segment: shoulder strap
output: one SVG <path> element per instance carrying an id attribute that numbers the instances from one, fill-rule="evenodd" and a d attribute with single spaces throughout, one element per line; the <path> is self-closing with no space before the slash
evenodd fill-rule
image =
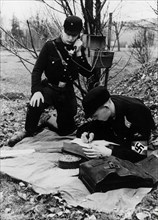
<path id="1" fill-rule="evenodd" d="M 63 65 L 66 66 L 67 66 L 67 64 L 65 60 L 63 59 L 62 55 L 58 49 L 54 41 L 52 41 L 53 44 L 60 58 Z"/>

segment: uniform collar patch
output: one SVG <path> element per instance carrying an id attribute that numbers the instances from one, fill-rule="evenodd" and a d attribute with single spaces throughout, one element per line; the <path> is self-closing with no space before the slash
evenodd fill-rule
<path id="1" fill-rule="evenodd" d="M 125 115 L 124 118 L 125 126 L 129 128 L 131 127 L 131 122 L 128 121 Z"/>

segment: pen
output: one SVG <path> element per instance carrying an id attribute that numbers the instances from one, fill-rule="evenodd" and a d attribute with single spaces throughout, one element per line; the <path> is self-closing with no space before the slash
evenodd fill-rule
<path id="1" fill-rule="evenodd" d="M 90 132 L 87 132 L 87 136 L 86 134 L 87 139 L 87 143 L 91 142 L 89 140 L 90 136 Z"/>

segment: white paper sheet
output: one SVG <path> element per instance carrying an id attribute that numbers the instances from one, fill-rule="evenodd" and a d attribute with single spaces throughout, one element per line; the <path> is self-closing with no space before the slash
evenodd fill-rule
<path id="1" fill-rule="evenodd" d="M 91 144 L 99 146 L 103 146 L 114 145 L 118 145 L 118 144 L 104 140 L 97 140 L 93 141 L 90 143 L 85 143 L 80 139 L 82 138 L 76 138 L 72 140 L 71 143 L 75 143 L 81 146 L 89 148 L 90 146 L 91 148 Z"/>

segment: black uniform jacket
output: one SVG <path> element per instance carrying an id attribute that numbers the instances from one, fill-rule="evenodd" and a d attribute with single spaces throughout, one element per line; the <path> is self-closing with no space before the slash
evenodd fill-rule
<path id="1" fill-rule="evenodd" d="M 136 98 L 126 97 L 127 96 L 112 95 L 111 98 L 115 106 L 115 110 L 116 114 L 114 119 L 109 119 L 105 122 L 101 121 L 93 121 L 86 124 L 80 127 L 77 132 L 77 136 L 80 137 L 83 132 L 86 131 L 90 132 L 94 132 L 95 136 L 95 139 L 103 139 L 114 142 L 121 145 L 114 147 L 112 151 L 112 155 L 117 156 L 123 159 L 127 159 L 133 161 L 137 161 L 145 157 L 131 150 L 131 145 L 132 141 L 141 140 L 149 140 L 150 135 L 151 131 L 155 129 L 155 124 L 150 111 L 148 107 L 144 105 L 142 101 Z"/>
<path id="2" fill-rule="evenodd" d="M 53 84 L 58 86 L 59 82 L 66 82 L 72 84 L 72 82 L 76 79 L 77 79 L 79 73 L 84 76 L 88 78 L 92 75 L 91 67 L 87 61 L 84 51 L 84 48 L 81 49 L 82 56 L 78 57 L 77 57 L 75 52 L 71 57 L 67 51 L 75 49 L 72 47 L 74 46 L 64 44 L 61 39 L 61 37 L 58 38 L 54 40 L 56 47 L 55 45 L 54 47 L 53 40 L 51 40 L 47 41 L 43 47 L 35 64 L 34 68 L 32 72 L 32 86 L 31 90 L 33 94 L 34 93 L 38 91 L 42 91 L 41 78 L 43 72 L 44 72 L 46 77 L 47 77 L 49 83 Z M 61 58 L 56 49 L 57 48 L 60 52 L 61 54 L 63 59 L 66 63 L 66 65 L 62 64 Z"/>

